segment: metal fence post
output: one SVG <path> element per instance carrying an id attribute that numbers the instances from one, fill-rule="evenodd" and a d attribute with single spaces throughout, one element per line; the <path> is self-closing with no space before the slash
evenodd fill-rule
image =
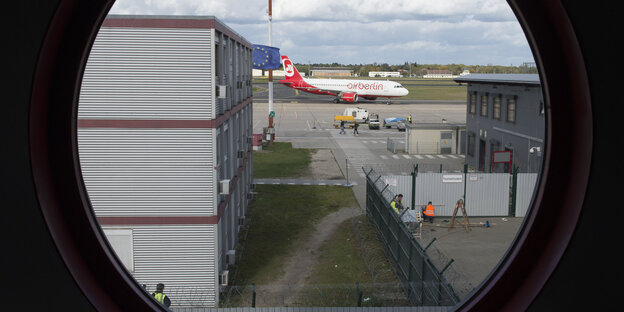
<path id="1" fill-rule="evenodd" d="M 251 307 L 254 307 L 255 308 L 256 295 L 255 286 L 255 285 L 256 284 L 252 283 L 252 300 Z"/>
<path id="2" fill-rule="evenodd" d="M 418 171 L 418 165 L 416 164 L 413 169 L 412 174 L 412 187 L 411 192 L 412 190 L 411 199 L 411 205 L 412 209 L 415 209 L 415 195 L 416 185 L 415 187 L 416 182 L 416 178 Z"/>
<path id="3" fill-rule="evenodd" d="M 466 201 L 467 203 L 466 194 L 467 178 L 468 164 L 464 164 L 464 193 L 463 195 L 464 207 L 466 207 Z"/>
<path id="4" fill-rule="evenodd" d="M 359 288 L 359 283 L 356 283 L 356 290 L 357 306 L 361 308 L 362 296 L 363 295 Z"/>
<path id="5" fill-rule="evenodd" d="M 512 182 L 511 197 L 511 201 L 509 209 L 508 216 L 511 217 L 515 216 L 516 210 L 517 187 L 518 174 L 519 168 L 516 166 L 514 166 L 512 172 Z"/>

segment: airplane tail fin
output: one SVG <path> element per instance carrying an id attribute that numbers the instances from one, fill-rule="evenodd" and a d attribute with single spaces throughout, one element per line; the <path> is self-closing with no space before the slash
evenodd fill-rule
<path id="1" fill-rule="evenodd" d="M 294 65 L 291 61 L 286 55 L 282 55 L 281 58 L 283 65 L 285 75 L 285 79 L 283 80 L 290 81 L 296 81 L 303 80 L 303 78 L 298 71 Z"/>

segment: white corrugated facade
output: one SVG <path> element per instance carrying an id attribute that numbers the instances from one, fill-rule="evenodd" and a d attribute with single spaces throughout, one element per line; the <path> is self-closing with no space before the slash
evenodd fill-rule
<path id="1" fill-rule="evenodd" d="M 132 253 L 122 258 L 139 284 L 145 284 L 153 292 L 157 283 L 164 283 L 174 306 L 218 306 L 220 274 L 227 271 L 226 254 L 235 248 L 240 221 L 246 212 L 252 179 L 251 152 L 252 123 L 251 44 L 213 17 L 123 16 L 109 16 L 98 33 L 85 68 L 78 109 L 78 148 L 83 178 L 93 209 L 105 233 L 120 233 L 111 244 L 115 248 L 128 248 Z M 219 185 L 228 180 L 230 194 L 220 194 Z M 217 87 L 226 90 L 226 96 L 218 98 Z"/>

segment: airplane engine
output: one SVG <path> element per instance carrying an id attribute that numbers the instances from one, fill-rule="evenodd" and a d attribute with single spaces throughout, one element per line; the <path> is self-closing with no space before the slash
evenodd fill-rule
<path id="1" fill-rule="evenodd" d="M 347 102 L 357 102 L 358 98 L 357 94 L 355 93 L 343 93 L 341 96 L 341 100 Z"/>

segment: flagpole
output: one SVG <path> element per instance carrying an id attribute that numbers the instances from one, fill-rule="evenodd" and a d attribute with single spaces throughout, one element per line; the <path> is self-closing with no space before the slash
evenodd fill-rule
<path id="1" fill-rule="evenodd" d="M 273 70 L 269 68 L 268 73 L 268 87 L 269 91 L 268 100 L 269 111 L 268 128 L 271 129 L 273 128 L 273 119 L 272 115 L 273 109 Z M 273 46 L 272 43 L 272 0 L 268 0 L 268 20 L 269 42 L 268 46 Z M 270 137 L 269 145 L 274 141 L 275 134 L 271 132 Z M 271 131 L 273 130 L 268 130 Z"/>

